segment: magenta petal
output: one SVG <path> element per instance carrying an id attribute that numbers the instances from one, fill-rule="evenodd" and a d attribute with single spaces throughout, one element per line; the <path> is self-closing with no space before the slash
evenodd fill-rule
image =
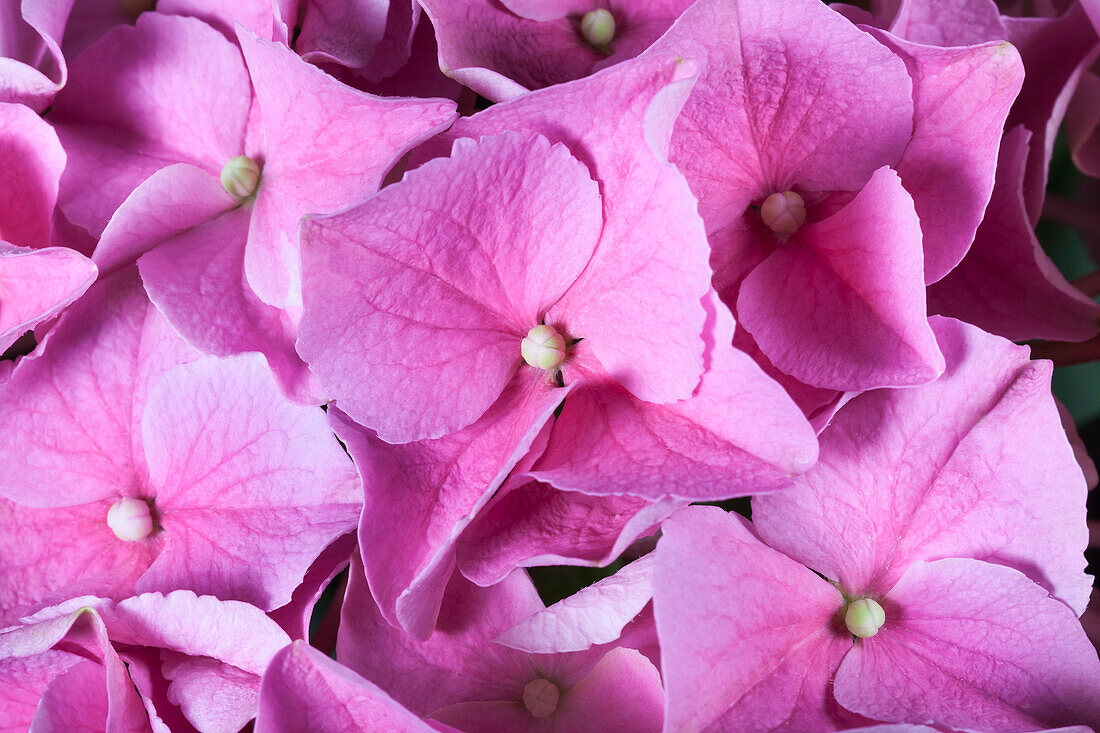
<path id="1" fill-rule="evenodd" d="M 194 18 L 143 12 L 135 27 L 119 26 L 83 53 L 65 89 L 56 98 L 50 116 L 69 158 L 61 183 L 60 205 L 69 219 L 95 233 L 101 232 L 110 217 L 131 191 L 160 167 L 185 161 L 216 175 L 230 158 L 245 153 L 245 127 L 252 98 L 251 85 L 238 48 L 215 29 Z"/>
<path id="2" fill-rule="evenodd" d="M 509 134 L 456 142 L 451 159 L 431 161 L 347 214 L 309 220 L 302 226 L 305 310 L 300 327 L 299 351 L 346 412 L 390 443 L 438 438 L 473 424 L 497 399 L 518 368 L 533 372 L 521 359 L 520 342 L 588 264 L 600 232 L 600 195 L 587 169 L 561 145 L 551 146 L 543 137 Z"/>
<path id="3" fill-rule="evenodd" d="M 0 292 L 3 296 L 0 306 L 0 352 L 6 350 L 24 332 L 58 314 L 87 290 L 98 275 L 96 265 L 75 251 L 66 248 L 52 247 L 36 250 L 12 246 L 0 240 Z"/>
<path id="4" fill-rule="evenodd" d="M 653 554 L 632 561 L 614 574 L 587 587 L 526 619 L 497 637 L 497 642 L 516 649 L 533 653 L 548 653 L 586 650 L 597 644 L 606 644 L 618 640 L 625 626 L 639 614 L 652 597 Z"/>
<path id="5" fill-rule="evenodd" d="M 585 733 L 596 730 L 612 733 L 656 733 L 661 730 L 663 718 L 662 689 L 660 676 L 655 666 L 638 651 L 620 647 L 609 650 L 590 672 L 569 689 L 555 714 L 555 733 Z"/>
<path id="6" fill-rule="evenodd" d="M 823 221 L 807 225 L 745 278 L 737 300 L 738 319 L 775 366 L 806 384 L 845 391 L 927 383 L 943 371 L 943 360 L 926 317 L 920 224 L 911 199 L 894 171 L 882 167 L 849 205 Z"/>
<path id="7" fill-rule="evenodd" d="M 993 0 L 903 0 L 890 28 L 891 33 L 912 42 L 929 46 L 947 47 L 973 46 L 1006 37 L 1007 31 L 1002 21 L 997 3 Z"/>
<path id="8" fill-rule="evenodd" d="M 568 391 L 545 389 L 537 377 L 519 375 L 480 421 L 462 431 L 440 439 L 390 446 L 333 409 L 333 426 L 354 458 L 365 488 L 365 501 L 359 529 L 359 542 L 371 591 L 387 620 L 419 639 L 428 638 L 435 624 L 441 598 L 454 566 L 454 545 L 463 530 L 518 463 Z"/>
<path id="9" fill-rule="evenodd" d="M 708 0 L 694 4 L 654 47 L 700 62 L 704 70 L 676 125 L 671 158 L 684 172 L 700 202 L 700 211 L 711 234 L 738 219 L 749 202 L 796 186 L 805 191 L 858 191 L 879 167 L 897 163 L 909 139 L 913 123 L 912 84 L 901 60 L 840 15 L 814 0 Z"/>
<path id="10" fill-rule="evenodd" d="M 926 282 L 936 282 L 960 262 L 972 243 L 992 193 L 1003 124 L 1023 82 L 1023 68 L 1017 51 L 1006 42 L 959 48 L 933 48 L 905 42 L 882 32 L 874 34 L 903 58 L 914 81 L 915 126 L 912 138 L 896 168 L 907 191 L 912 195 L 924 237 L 924 269 Z"/>
<path id="11" fill-rule="evenodd" d="M 295 405 L 282 398 L 261 360 L 254 355 L 224 360 L 208 357 L 170 371 L 154 388 L 145 407 L 142 432 L 165 543 L 163 551 L 138 583 L 138 591 L 167 591 L 184 588 L 226 599 L 244 600 L 267 610 L 286 604 L 314 560 L 332 541 L 354 528 L 359 511 L 359 497 L 352 465 L 329 429 L 324 414 L 316 408 Z"/>
<path id="12" fill-rule="evenodd" d="M 296 733 L 307 730 L 322 733 L 341 733 L 354 730 L 392 731 L 396 733 L 428 733 L 434 729 L 395 701 L 377 686 L 304 643 L 296 641 L 276 654 L 263 677 L 255 729 L 257 733 Z"/>
<path id="13" fill-rule="evenodd" d="M 1015 570 L 970 559 L 948 559 L 930 563 L 915 562 L 885 598 L 886 624 L 875 637 L 858 641 L 838 669 L 833 690 L 839 703 L 856 712 L 884 721 L 922 720 L 945 728 L 977 730 L 1020 731 L 1078 723 L 1100 726 L 1100 664 L 1074 613 Z"/>
<path id="14" fill-rule="evenodd" d="M 21 105 L 0 104 L 0 235 L 5 241 L 24 246 L 42 247 L 50 243 L 51 220 L 58 193 L 59 180 L 66 163 L 66 155 L 53 129 L 30 109 Z"/>
<path id="15" fill-rule="evenodd" d="M 746 520 L 713 507 L 690 507 L 667 519 L 657 548 L 653 580 L 654 610 L 661 647 L 663 676 L 666 687 L 666 730 L 698 731 L 718 722 L 717 730 L 732 729 L 736 721 L 752 720 L 754 730 L 767 731 L 788 724 L 795 730 L 831 730 L 835 728 L 826 708 L 827 683 L 844 654 L 851 646 L 850 636 L 834 629 L 834 621 L 844 602 L 839 592 L 813 572 L 759 542 Z"/>
<path id="16" fill-rule="evenodd" d="M 297 235 L 299 219 L 305 214 L 325 214 L 339 211 L 373 193 L 380 185 L 385 174 L 407 149 L 453 122 L 455 103 L 445 100 L 380 99 L 346 86 L 304 61 L 284 45 L 263 40 L 241 28 L 237 35 L 246 59 L 260 109 L 266 156 L 245 258 L 245 271 L 249 285 L 264 301 L 280 307 L 297 304 L 301 294 Z"/>
<path id="17" fill-rule="evenodd" d="M 686 500 L 666 499 L 655 502 L 632 496 L 593 496 L 571 491 L 561 491 L 548 484 L 519 478 L 513 487 L 505 486 L 460 535 L 456 550 L 457 565 L 465 577 L 485 587 L 500 581 L 517 567 L 558 565 L 605 566 L 623 553 L 638 537 L 651 532 L 675 509 L 686 504 Z"/>
<path id="18" fill-rule="evenodd" d="M 129 264 L 161 243 L 234 209 L 238 205 L 223 189 L 217 177 L 202 169 L 189 164 L 176 164 L 160 169 L 131 192 L 114 213 L 102 233 L 92 259 L 105 274 Z"/>
<path id="19" fill-rule="evenodd" d="M 1092 580 L 1083 573 L 1087 530 L 1082 519 L 1086 493 L 1084 479 L 1066 438 L 1050 390 L 1050 362 L 1029 362 L 1027 350 L 959 322 L 937 318 L 934 325 L 949 366 L 939 380 L 918 388 L 866 393 L 848 402 L 821 436 L 821 457 L 815 469 L 795 479 L 794 489 L 753 499 L 753 514 L 758 533 L 774 547 L 839 581 L 850 593 L 886 592 L 912 561 L 965 556 L 1015 567 L 1050 590 L 1080 614 L 1086 605 Z"/>
<path id="20" fill-rule="evenodd" d="M 9 379 L 0 385 L 4 410 L 4 429 L 0 431 L 0 465 L 20 467 L 15 471 L 0 472 L 0 495 L 32 507 L 71 506 L 138 493 L 145 464 L 140 432 L 135 429 L 148 388 L 167 368 L 194 358 L 196 354 L 174 335 L 146 298 L 135 270 L 129 269 L 97 283 L 63 315 L 35 356 L 21 360 Z"/>
<path id="21" fill-rule="evenodd" d="M 629 494 L 655 501 L 667 497 L 704 500 L 722 499 L 778 487 L 813 465 L 817 454 L 816 439 L 807 421 L 785 392 L 742 352 L 732 347 L 733 323 L 728 311 L 712 297 L 706 301 L 711 322 L 707 324 L 708 368 L 698 388 L 689 399 L 665 405 L 641 401 L 602 375 L 586 377 L 569 398 L 554 426 L 546 451 L 530 475 L 563 489 L 596 495 Z"/>
<path id="22" fill-rule="evenodd" d="M 1030 133 L 1021 126 L 1006 133 L 1002 144 L 996 184 L 983 222 L 979 228 L 973 245 L 961 264 L 951 273 L 927 291 L 930 312 L 956 317 L 1012 340 L 1041 339 L 1082 341 L 1096 335 L 1100 327 L 1100 305 L 1069 284 L 1042 249 L 1029 220 L 1022 188 L 1025 179 Z"/>
<path id="23" fill-rule="evenodd" d="M 140 258 L 139 267 L 149 297 L 187 341 L 205 352 L 224 356 L 253 351 L 263 353 L 284 394 L 302 404 L 316 404 L 321 401 L 318 384 L 294 350 L 294 325 L 289 314 L 262 302 L 243 281 L 245 245 L 250 218 L 249 209 L 241 207 L 172 236 Z"/>

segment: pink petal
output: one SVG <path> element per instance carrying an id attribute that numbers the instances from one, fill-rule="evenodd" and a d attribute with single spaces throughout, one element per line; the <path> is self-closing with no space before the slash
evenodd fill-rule
<path id="1" fill-rule="evenodd" d="M 998 153 L 1005 119 L 1023 81 L 1023 68 L 1017 51 L 1006 42 L 951 49 L 932 48 L 902 41 L 883 32 L 874 34 L 904 60 L 914 81 L 915 127 L 911 141 L 896 168 L 907 191 L 912 195 L 924 237 L 924 269 L 926 282 L 935 282 L 952 270 L 962 259 L 973 240 L 993 189 Z"/>
<path id="2" fill-rule="evenodd" d="M 428 163 L 345 215 L 310 220 L 303 226 L 305 311 L 300 328 L 299 351 L 348 415 L 373 429 L 388 443 L 446 436 L 473 423 L 494 403 L 517 369 L 532 371 L 520 357 L 520 342 L 579 275 L 591 257 L 600 229 L 599 192 L 588 171 L 561 145 L 551 147 L 544 138 L 509 134 L 498 137 L 456 141 L 451 159 Z"/>
<path id="3" fill-rule="evenodd" d="M 59 181 L 66 162 L 66 155 L 53 129 L 28 107 L 11 104 L 0 104 L 0 238 L 18 245 L 42 247 L 50 243 L 51 220 L 57 198 Z"/>
<path id="4" fill-rule="evenodd" d="M 69 158 L 61 183 L 60 205 L 69 219 L 95 233 L 101 232 L 114 211 L 138 184 L 166 165 L 185 161 L 217 175 L 226 160 L 245 153 L 245 128 L 252 96 L 249 79 L 238 48 L 213 28 L 194 18 L 143 12 L 136 27 L 119 26 L 83 54 L 67 85 L 55 100 L 50 116 Z"/>
<path id="5" fill-rule="evenodd" d="M 254 355 L 225 360 L 208 357 L 170 371 L 155 387 L 144 410 L 142 432 L 165 545 L 162 553 L 138 583 L 139 592 L 185 588 L 226 599 L 244 600 L 267 610 L 286 604 L 314 560 L 331 542 L 354 527 L 359 511 L 359 498 L 352 466 L 328 427 L 324 414 L 315 408 L 295 405 L 282 398 L 263 363 Z"/>
<path id="6" fill-rule="evenodd" d="M 23 505 L 37 507 L 73 506 L 139 492 L 145 464 L 140 431 L 135 429 L 149 387 L 167 368 L 195 358 L 195 354 L 177 338 L 144 296 L 136 271 L 130 268 L 99 282 L 67 311 L 34 357 L 24 359 L 0 387 L 5 413 L 5 429 L 0 432 L 0 465 L 19 467 L 0 476 L 0 494 Z"/>
<path id="7" fill-rule="evenodd" d="M 806 384 L 844 391 L 919 384 L 930 381 L 943 371 L 943 361 L 926 318 L 920 223 L 913 208 L 913 203 L 894 171 L 882 167 L 851 203 L 826 220 L 806 225 L 745 279 L 736 303 L 739 320 L 774 366 Z"/>
<path id="8" fill-rule="evenodd" d="M 586 650 L 597 644 L 606 644 L 618 640 L 625 626 L 639 614 L 652 597 L 653 555 L 647 555 L 627 565 L 614 574 L 587 587 L 526 619 L 497 637 L 497 642 L 516 649 L 533 653 L 547 653 Z"/>
<path id="9" fill-rule="evenodd" d="M 454 548 L 456 539 L 527 451 L 568 391 L 532 388 L 533 377 L 525 379 L 520 374 L 479 423 L 442 439 L 390 446 L 333 409 L 333 427 L 348 448 L 363 479 L 366 496 L 358 537 L 371 590 L 386 620 L 422 640 L 428 637 L 435 625 L 440 601 L 454 566 Z"/>
<path id="10" fill-rule="evenodd" d="M 814 469 L 795 480 L 793 489 L 753 500 L 756 529 L 768 543 L 840 583 L 850 593 L 882 593 L 889 589 L 912 561 L 967 556 L 1010 566 L 1027 573 L 1080 613 L 1087 602 L 1091 579 L 1083 573 L 1087 531 L 1081 515 L 1086 495 L 1084 479 L 1065 436 L 1049 390 L 1050 362 L 1029 362 L 1027 350 L 955 321 L 935 318 L 935 329 L 950 367 L 939 380 L 918 388 L 867 393 L 850 401 L 821 435 L 821 459 Z"/>
<path id="11" fill-rule="evenodd" d="M 265 160 L 245 257 L 245 270 L 249 284 L 264 301 L 280 307 L 299 302 L 300 277 L 297 235 L 299 219 L 305 214 L 329 214 L 344 209 L 376 191 L 389 168 L 411 147 L 449 125 L 455 117 L 455 103 L 443 100 L 381 99 L 347 87 L 297 56 L 288 47 L 263 40 L 242 29 L 237 34 L 251 75 L 261 114 L 265 148 Z"/>
<path id="12" fill-rule="evenodd" d="M 448 140 L 514 130 L 544 134 L 553 142 L 562 142 L 595 173 L 603 200 L 604 228 L 592 265 L 552 313 L 560 315 L 572 334 L 584 337 L 603 368 L 640 399 L 667 403 L 688 397 L 698 384 L 702 369 L 703 334 L 706 315 L 701 299 L 709 290 L 708 246 L 695 210 L 696 203 L 679 171 L 665 162 L 671 125 L 691 88 L 693 66 L 665 53 L 617 64 L 586 79 L 535 92 L 457 122 L 452 129 L 419 150 L 413 161 L 443 154 Z"/>
<path id="13" fill-rule="evenodd" d="M 1077 723 L 1100 724 L 1100 663 L 1072 611 L 1015 570 L 970 559 L 947 559 L 931 563 L 915 562 L 886 597 L 886 624 L 875 637 L 857 642 L 836 673 L 834 690 L 838 701 L 849 709 L 885 721 L 922 720 L 946 728 L 1017 731 Z"/>
<path id="14" fill-rule="evenodd" d="M 683 509 L 665 522 L 657 549 L 653 581 L 655 618 L 661 642 L 662 670 L 666 688 L 666 730 L 730 729 L 751 720 L 753 731 L 767 731 L 787 725 L 802 730 L 834 730 L 836 725 L 827 708 L 827 683 L 852 641 L 833 627 L 844 600 L 838 591 L 812 572 L 759 542 L 746 520 L 713 507 Z"/>
<path id="15" fill-rule="evenodd" d="M 992 0 L 903 0 L 890 28 L 892 34 L 912 42 L 929 46 L 973 46 L 1006 37 L 1006 31 L 997 3 Z"/>
<path id="16" fill-rule="evenodd" d="M 510 488 L 507 484 L 463 532 L 457 543 L 456 554 L 459 569 L 468 578 L 483 587 L 498 582 L 518 567 L 557 565 L 605 566 L 620 555 L 639 537 L 652 532 L 672 511 L 688 502 L 683 500 L 667 499 L 655 502 L 633 496 L 592 496 L 570 491 L 561 491 L 547 484 L 518 478 Z"/>
<path id="17" fill-rule="evenodd" d="M 1083 341 L 1097 334 L 1100 329 L 1100 306 L 1068 283 L 1043 251 L 1033 231 L 1022 190 L 1025 181 L 1030 133 L 1021 126 L 1004 135 L 996 183 L 986 215 L 968 255 L 952 273 L 928 290 L 929 311 L 956 317 L 1013 340 L 1039 339 Z"/>
<path id="18" fill-rule="evenodd" d="M 384 730 L 399 733 L 426 733 L 433 728 L 389 697 L 382 689 L 302 642 L 295 642 L 275 655 L 262 681 L 256 727 L 257 733 L 292 733 L 306 730 L 335 733 L 352 730 Z"/>
<path id="19" fill-rule="evenodd" d="M 728 311 L 712 296 L 706 300 L 710 321 L 707 325 L 707 370 L 700 385 L 689 399 L 661 406 L 637 399 L 604 375 L 585 375 L 555 423 L 546 451 L 530 475 L 562 489 L 600 495 L 623 493 L 658 500 L 668 496 L 695 500 L 722 499 L 782 486 L 794 474 L 807 470 L 816 460 L 817 445 L 809 424 L 781 387 L 763 373 L 748 356 L 732 347 L 733 323 Z M 587 341 L 577 346 L 582 355 Z"/>
<path id="20" fill-rule="evenodd" d="M 256 715 L 260 681 L 257 675 L 207 657 L 191 657 L 177 652 L 161 650 L 161 672 L 169 682 L 167 693 L 168 699 L 176 704 L 189 722 L 201 731 L 220 731 L 227 733 L 239 731 Z"/>
<path id="21" fill-rule="evenodd" d="M 87 290 L 97 277 L 97 268 L 93 263 L 75 251 L 60 246 L 36 250 L 12 246 L 0 240 L 0 293 L 4 294 L 0 306 L 0 352 L 4 351 L 27 330 L 57 315 Z"/>
<path id="22" fill-rule="evenodd" d="M 524 685 L 539 675 L 532 657 L 491 641 L 502 632 L 543 607 L 529 580 L 521 570 L 493 587 L 482 589 L 457 576 L 451 582 L 441 610 L 439 626 L 429 640 L 418 642 L 403 631 L 389 625 L 372 602 L 358 557 L 353 559 L 346 600 L 344 604 L 337 649 L 337 660 L 378 685 L 398 702 L 421 716 L 451 704 L 471 701 L 522 700 Z"/>
<path id="23" fill-rule="evenodd" d="M 709 0 L 693 5 L 654 48 L 698 61 L 703 68 L 698 85 L 676 125 L 671 158 L 682 169 L 700 201 L 700 210 L 710 234 L 724 228 L 741 216 L 747 204 L 796 186 L 805 191 L 858 191 L 878 168 L 898 162 L 912 131 L 911 83 L 901 60 L 838 14 L 814 0 Z"/>
<path id="24" fill-rule="evenodd" d="M 309 569 L 301 585 L 295 589 L 290 602 L 268 613 L 294 640 L 308 640 L 310 623 L 317 604 L 325 590 L 338 574 L 347 568 L 351 555 L 357 546 L 355 533 L 349 533 L 339 538 L 325 549 Z"/>

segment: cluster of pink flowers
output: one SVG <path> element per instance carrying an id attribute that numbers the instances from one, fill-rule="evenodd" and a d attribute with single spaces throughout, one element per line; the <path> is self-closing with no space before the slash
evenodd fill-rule
<path id="1" fill-rule="evenodd" d="M 604 731 L 1100 731 L 1100 660 L 1081 620 L 1100 628 L 1086 565 L 1086 497 L 1096 472 L 1050 390 L 1052 364 L 1012 341 L 1039 341 L 1048 352 L 1087 354 L 1100 343 L 1100 304 L 1059 275 L 1034 234 L 1060 129 L 1082 174 L 1100 176 L 1100 0 L 876 0 L 858 5 L 782 0 L 156 0 L 0 0 L 0 351 L 0 646 L 0 730 L 67 731 Z M 541 602 L 528 567 L 617 567 L 550 607 Z"/>

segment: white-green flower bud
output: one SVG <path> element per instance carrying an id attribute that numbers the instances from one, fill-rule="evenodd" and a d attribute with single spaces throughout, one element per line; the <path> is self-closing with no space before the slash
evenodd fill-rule
<path id="1" fill-rule="evenodd" d="M 884 610 L 878 602 L 870 598 L 861 598 L 849 602 L 844 617 L 845 624 L 850 633 L 859 638 L 869 638 L 875 636 L 886 620 Z"/>
<path id="2" fill-rule="evenodd" d="M 565 358 L 565 339 L 550 325 L 538 325 L 531 329 L 521 343 L 521 354 L 526 363 L 534 367 L 548 371 L 555 370 L 562 364 Z"/>
<path id="3" fill-rule="evenodd" d="M 255 161 L 247 156 L 240 155 L 230 159 L 223 168 L 220 175 L 220 181 L 225 191 L 238 202 L 243 201 L 253 195 L 258 187 L 260 176 L 260 167 Z"/>
<path id="4" fill-rule="evenodd" d="M 112 505 L 108 511 L 106 522 L 117 538 L 124 541 L 133 542 L 143 540 L 153 532 L 154 525 L 149 505 L 145 500 L 131 497 L 124 497 Z"/>
<path id="5" fill-rule="evenodd" d="M 586 13 L 581 20 L 581 34 L 586 43 L 600 50 L 607 51 L 610 43 L 614 39 L 616 27 L 614 16 L 607 9 L 601 8 Z"/>

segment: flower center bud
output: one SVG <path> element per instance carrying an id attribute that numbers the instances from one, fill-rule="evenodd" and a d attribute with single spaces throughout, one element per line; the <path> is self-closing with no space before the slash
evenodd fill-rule
<path id="1" fill-rule="evenodd" d="M 796 232 L 806 219 L 806 209 L 804 199 L 792 190 L 779 193 L 775 193 L 766 198 L 761 207 L 761 216 L 765 224 L 777 234 L 784 236 L 788 236 Z"/>
<path id="2" fill-rule="evenodd" d="M 154 526 L 148 502 L 141 499 L 130 497 L 124 497 L 111 506 L 107 515 L 107 524 L 116 536 L 121 540 L 131 542 L 141 541 L 153 532 Z"/>
<path id="3" fill-rule="evenodd" d="M 550 716 L 556 711 L 560 697 L 560 692 L 557 686 L 545 678 L 536 678 L 525 686 L 523 696 L 524 704 L 534 718 L 540 719 Z"/>
<path id="4" fill-rule="evenodd" d="M 580 23 L 581 34 L 585 42 L 597 49 L 607 52 L 609 45 L 614 38 L 616 26 L 614 16 L 606 9 L 601 8 L 589 12 L 584 15 Z"/>
<path id="5" fill-rule="evenodd" d="M 876 601 L 870 598 L 859 598 L 848 603 L 844 618 L 845 624 L 850 633 L 860 638 L 870 638 L 877 634 L 885 620 L 885 614 L 881 605 Z"/>
<path id="6" fill-rule="evenodd" d="M 223 168 L 220 175 L 220 181 L 225 191 L 232 197 L 238 201 L 242 201 L 255 194 L 260 178 L 260 166 L 249 157 L 241 155 L 230 159 Z"/>
<path id="7" fill-rule="evenodd" d="M 561 365 L 565 358 L 565 339 L 550 325 L 538 325 L 531 329 L 521 343 L 521 354 L 526 363 L 534 367 L 545 370 L 555 370 Z"/>

